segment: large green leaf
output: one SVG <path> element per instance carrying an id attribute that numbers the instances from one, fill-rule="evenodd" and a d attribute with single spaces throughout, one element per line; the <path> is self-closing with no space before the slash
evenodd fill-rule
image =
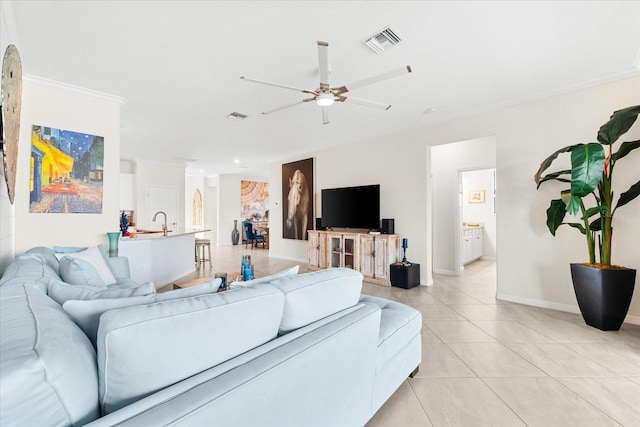
<path id="1" fill-rule="evenodd" d="M 548 207 L 547 211 L 547 226 L 551 234 L 555 236 L 556 231 L 559 226 L 562 225 L 566 212 L 566 207 L 564 202 L 560 199 L 555 199 L 551 201 L 549 208 Z"/>
<path id="2" fill-rule="evenodd" d="M 637 141 L 631 141 L 625 142 L 621 144 L 620 148 L 617 152 L 613 154 L 613 160 L 616 161 L 624 157 L 628 154 L 633 150 L 639 147 L 640 147 L 640 140 L 635 140 Z"/>
<path id="3" fill-rule="evenodd" d="M 561 192 L 561 198 L 564 204 L 566 209 L 570 214 L 575 215 L 579 213 L 581 206 L 581 198 L 576 196 L 572 195 L 570 189 L 565 191 Z"/>
<path id="4" fill-rule="evenodd" d="M 551 173 L 546 175 L 541 179 L 540 179 L 538 183 L 537 188 L 539 188 L 542 183 L 547 181 L 554 180 L 560 181 L 563 182 L 571 182 L 570 179 L 566 178 L 561 178 L 561 176 L 565 175 L 569 175 L 571 174 L 571 170 L 562 170 L 564 171 L 560 171 L 553 173 Z"/>
<path id="5" fill-rule="evenodd" d="M 574 148 L 571 153 L 572 170 L 571 181 L 571 192 L 573 196 L 579 197 L 583 197 L 593 192 L 601 181 L 604 168 L 605 157 L 604 150 L 601 144 L 595 143 L 581 144 Z"/>
<path id="6" fill-rule="evenodd" d="M 640 180 L 634 184 L 625 192 L 621 194 L 617 204 L 614 210 L 628 203 L 640 195 Z"/>
<path id="7" fill-rule="evenodd" d="M 599 206 L 595 206 L 586 210 L 584 214 L 581 218 L 582 220 L 587 219 L 593 216 L 594 215 L 602 213 L 600 212 L 606 211 L 606 207 L 604 210 L 603 208 Z"/>
<path id="8" fill-rule="evenodd" d="M 606 123 L 600 127 L 597 138 L 600 143 L 607 145 L 612 144 L 622 135 L 627 132 L 634 123 L 635 122 L 640 111 L 640 105 L 636 105 L 614 112 L 607 123 Z"/>
<path id="9" fill-rule="evenodd" d="M 579 230 L 582 234 L 586 235 L 586 231 L 583 225 L 579 223 L 565 223 L 568 225 Z"/>
<path id="10" fill-rule="evenodd" d="M 540 180 L 543 172 L 547 169 L 558 156 L 559 154 L 572 151 L 577 145 L 572 145 L 560 149 L 555 152 L 543 161 L 540 166 L 534 177 L 535 182 L 539 185 Z"/>

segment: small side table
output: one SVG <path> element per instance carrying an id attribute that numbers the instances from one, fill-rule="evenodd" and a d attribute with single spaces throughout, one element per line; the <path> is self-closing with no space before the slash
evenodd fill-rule
<path id="1" fill-rule="evenodd" d="M 391 286 L 400 287 L 405 289 L 409 289 L 419 285 L 420 283 L 420 264 L 404 262 L 390 264 L 390 272 Z"/>

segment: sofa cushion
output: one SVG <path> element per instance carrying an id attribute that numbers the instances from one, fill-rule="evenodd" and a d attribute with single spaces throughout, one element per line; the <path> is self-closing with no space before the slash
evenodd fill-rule
<path id="1" fill-rule="evenodd" d="M 66 257 L 77 259 L 80 259 L 87 262 L 93 266 L 106 285 L 112 284 L 116 282 L 116 278 L 112 272 L 107 260 L 105 258 L 98 247 L 90 247 L 82 251 L 63 253 L 56 253 L 56 257 L 60 260 Z"/>
<path id="2" fill-rule="evenodd" d="M 276 337 L 284 304 L 284 296 L 279 290 L 266 284 L 256 288 L 239 288 L 224 292 L 130 307 L 108 311 L 102 315 L 98 333 L 98 358 L 100 393 L 100 402 L 104 413 L 110 413 L 154 392 L 239 355 Z"/>
<path id="3" fill-rule="evenodd" d="M 70 285 L 85 286 L 106 288 L 106 284 L 95 268 L 88 262 L 81 259 L 65 256 L 59 260 L 59 274 L 62 280 Z"/>
<path id="4" fill-rule="evenodd" d="M 388 363 L 393 363 L 392 360 L 395 354 L 406 346 L 414 336 L 419 335 L 422 327 L 422 317 L 419 311 L 407 305 L 377 297 L 364 295 L 360 298 L 360 302 L 372 304 L 378 306 L 382 311 L 376 367 L 377 373 Z"/>
<path id="5" fill-rule="evenodd" d="M 96 356 L 91 343 L 60 306 L 30 284 L 2 287 L 0 298 L 0 426 L 83 425 L 99 417 L 98 398 L 98 381 Z"/>
<path id="6" fill-rule="evenodd" d="M 211 293 L 215 293 L 221 284 L 221 279 L 212 280 L 214 281 L 183 289 L 143 296 L 134 296 L 130 298 L 103 299 L 80 301 L 82 300 L 71 300 L 67 301 L 63 304 L 63 308 L 69 313 L 95 346 L 100 317 L 103 313 L 110 310 L 138 305 L 149 304 L 157 302 L 194 296 Z"/>
<path id="7" fill-rule="evenodd" d="M 64 282 L 51 279 L 47 285 L 47 292 L 50 298 L 62 305 L 69 300 L 89 300 L 104 299 L 125 298 L 137 296 L 142 296 L 155 294 L 156 289 L 154 283 L 148 282 L 134 288 L 119 288 L 115 287 L 109 289 L 101 287 L 82 286 L 76 285 L 70 285 Z"/>
<path id="8" fill-rule="evenodd" d="M 280 330 L 282 334 L 309 324 L 315 321 L 356 304 L 360 296 L 363 277 L 361 273 L 349 268 L 337 268 L 317 271 L 310 273 L 284 277 L 271 282 L 272 285 L 280 289 L 285 295 L 285 303 Z"/>
<path id="9" fill-rule="evenodd" d="M 49 265 L 53 270 L 57 271 L 58 267 L 58 260 L 55 255 L 55 252 L 51 248 L 45 247 L 35 247 L 26 251 L 25 254 L 32 254 L 39 255 L 43 261 Z"/>
<path id="10" fill-rule="evenodd" d="M 39 288 L 46 293 L 46 283 L 51 279 L 60 279 L 57 268 L 52 268 L 44 259 L 42 255 L 34 253 L 27 253 L 17 257 L 15 261 L 9 265 L 5 271 L 0 282 L 0 286 L 10 281 L 14 283 L 21 280 L 29 281 L 29 280 L 37 282 Z"/>

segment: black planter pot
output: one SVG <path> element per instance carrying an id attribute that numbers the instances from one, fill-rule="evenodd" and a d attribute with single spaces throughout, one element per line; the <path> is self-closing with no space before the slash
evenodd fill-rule
<path id="1" fill-rule="evenodd" d="M 587 325 L 591 326 L 604 331 L 619 330 L 628 311 L 633 294 L 636 274 L 636 269 L 601 269 L 581 264 L 572 264 L 571 270 L 574 288 L 580 310 Z"/>

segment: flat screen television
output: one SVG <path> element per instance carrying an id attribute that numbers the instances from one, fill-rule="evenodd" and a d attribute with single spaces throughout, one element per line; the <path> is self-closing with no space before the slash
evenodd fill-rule
<path id="1" fill-rule="evenodd" d="M 321 190 L 321 224 L 323 228 L 345 228 L 368 229 L 379 229 L 380 225 L 380 184 L 373 185 L 327 189 Z"/>

